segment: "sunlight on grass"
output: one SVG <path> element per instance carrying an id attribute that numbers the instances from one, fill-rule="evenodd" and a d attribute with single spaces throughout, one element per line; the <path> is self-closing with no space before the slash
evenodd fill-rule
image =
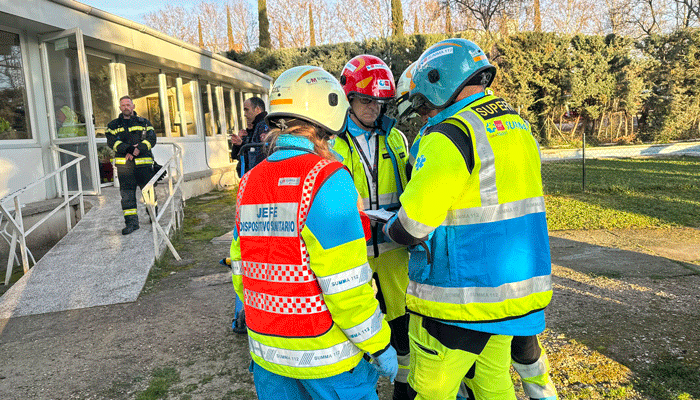
<path id="1" fill-rule="evenodd" d="M 700 227 L 700 159 L 689 157 L 652 159 L 599 159 L 586 161 L 586 192 L 581 191 L 582 172 L 580 162 L 547 164 L 542 165 L 549 230 L 589 229 L 659 228 L 683 226 Z"/>

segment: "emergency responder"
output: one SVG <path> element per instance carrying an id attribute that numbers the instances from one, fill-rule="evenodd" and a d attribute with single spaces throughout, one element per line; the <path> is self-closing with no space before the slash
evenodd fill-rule
<path id="1" fill-rule="evenodd" d="M 514 336 L 511 346 L 511 355 L 513 367 L 520 376 L 525 394 L 532 399 L 556 399 L 557 392 L 549 376 L 549 366 L 546 353 L 535 335 L 529 336 Z M 409 100 L 410 84 L 415 63 L 412 63 L 402 74 L 396 86 L 396 95 L 394 105 L 396 109 L 396 118 L 399 123 L 416 115 L 412 108 Z M 410 180 L 410 170 L 415 161 L 414 157 L 418 150 L 420 140 L 416 140 L 411 147 L 407 169 L 409 170 L 408 176 Z M 470 381 L 467 378 L 465 384 L 460 386 L 458 399 L 470 397 L 469 389 L 466 383 Z"/>
<path id="2" fill-rule="evenodd" d="M 64 105 L 56 110 L 56 119 L 59 124 L 57 135 L 58 138 L 68 138 L 73 137 L 86 136 L 87 134 L 85 123 L 84 119 L 79 116 L 75 111 L 68 106 Z"/>
<path id="3" fill-rule="evenodd" d="M 272 86 L 267 122 L 273 129 L 266 139 L 273 149 L 269 157 L 243 176 L 238 191 L 234 237 L 231 247 L 233 281 L 236 292 L 244 301 L 254 380 L 259 399 L 377 399 L 376 388 L 378 373 L 394 379 L 398 369 L 396 352 L 390 343 L 390 331 L 370 285 L 371 271 L 367 261 L 363 228 L 357 206 L 358 196 L 350 175 L 339 162 L 334 161 L 328 142 L 329 136 L 344 131 L 349 104 L 337 79 L 319 67 L 299 66 L 283 72 Z M 373 366 L 362 357 L 366 352 L 377 363 Z"/>
<path id="4" fill-rule="evenodd" d="M 154 175 L 153 166 L 153 156 L 151 150 L 156 143 L 156 137 L 153 126 L 148 120 L 137 115 L 134 109 L 134 104 L 130 96 L 122 96 L 120 100 L 120 116 L 108 123 L 106 133 L 107 145 L 115 151 L 115 160 L 120 184 L 121 204 L 126 225 L 121 234 L 126 235 L 140 228 L 137 211 L 136 190 L 137 186 L 143 188 Z"/>
<path id="5" fill-rule="evenodd" d="M 399 198 L 407 181 L 405 172 L 408 153 L 405 136 L 394 127 L 396 121 L 384 114 L 387 102 L 393 100 L 395 93 L 394 78 L 388 66 L 380 58 L 370 55 L 360 55 L 351 59 L 342 70 L 340 81 L 351 107 L 349 112 L 346 129 L 335 139 L 333 148 L 342 158 L 342 163 L 350 170 L 355 185 L 362 199 L 364 210 L 391 209 L 396 210 L 399 206 Z M 407 381 L 409 361 L 408 318 L 405 309 L 405 293 L 408 282 L 408 262 L 409 254 L 405 247 L 386 241 L 379 225 L 372 226 L 372 238 L 367 244 L 367 255 L 377 287 L 377 297 L 392 331 L 391 342 L 397 351 L 400 368 L 394 386 L 393 400 L 407 399 Z"/>
<path id="6" fill-rule="evenodd" d="M 410 180 L 401 197 L 401 208 L 385 227 L 385 231 L 394 242 L 412 246 L 406 302 L 410 314 L 411 364 L 408 391 L 418 399 L 454 399 L 466 374 L 475 399 L 516 399 L 509 373 L 512 335 L 532 336 L 545 330 L 544 309 L 551 300 L 551 267 L 544 201 L 542 191 L 539 149 L 528 124 L 504 100 L 484 92 L 494 78 L 496 70 L 479 47 L 466 39 L 449 39 L 438 43 L 424 52 L 415 64 L 409 98 L 412 109 L 423 117 L 425 124 L 417 137 L 415 161 Z"/>

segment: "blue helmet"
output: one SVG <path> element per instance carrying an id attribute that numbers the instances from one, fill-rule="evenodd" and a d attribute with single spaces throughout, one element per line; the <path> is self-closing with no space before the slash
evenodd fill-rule
<path id="1" fill-rule="evenodd" d="M 495 77 L 496 69 L 488 60 L 482 49 L 474 43 L 468 40 L 459 38 L 450 38 L 437 43 L 426 50 L 417 61 L 413 75 L 409 97 L 415 109 L 425 106 L 432 108 L 444 108 L 450 105 L 465 86 L 470 85 L 480 85 L 489 86 Z"/>

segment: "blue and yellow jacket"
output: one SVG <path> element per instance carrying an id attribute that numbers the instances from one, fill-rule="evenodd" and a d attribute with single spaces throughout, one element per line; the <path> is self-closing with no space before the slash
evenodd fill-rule
<path id="1" fill-rule="evenodd" d="M 541 178 L 539 146 L 531 133 L 530 126 L 503 99 L 481 93 L 457 102 L 429 120 L 410 150 L 415 161 L 409 183 L 400 199 L 401 207 L 396 217 L 390 221 L 387 230 L 392 239 L 407 245 L 423 244 L 412 247 L 409 268 L 410 281 L 406 299 L 407 308 L 410 312 L 469 329 L 497 334 L 514 335 L 535 335 L 544 329 L 544 309 L 551 300 L 551 266 L 548 235 Z"/>

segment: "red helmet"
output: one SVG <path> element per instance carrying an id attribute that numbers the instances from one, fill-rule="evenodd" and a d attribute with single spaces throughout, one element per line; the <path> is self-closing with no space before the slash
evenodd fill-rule
<path id="1" fill-rule="evenodd" d="M 353 58 L 346 64 L 341 73 L 340 82 L 348 99 L 356 95 L 371 98 L 377 100 L 383 100 L 387 101 L 392 100 L 395 95 L 395 84 L 393 75 L 386 63 L 376 56 L 368 55 L 360 55 Z"/>

